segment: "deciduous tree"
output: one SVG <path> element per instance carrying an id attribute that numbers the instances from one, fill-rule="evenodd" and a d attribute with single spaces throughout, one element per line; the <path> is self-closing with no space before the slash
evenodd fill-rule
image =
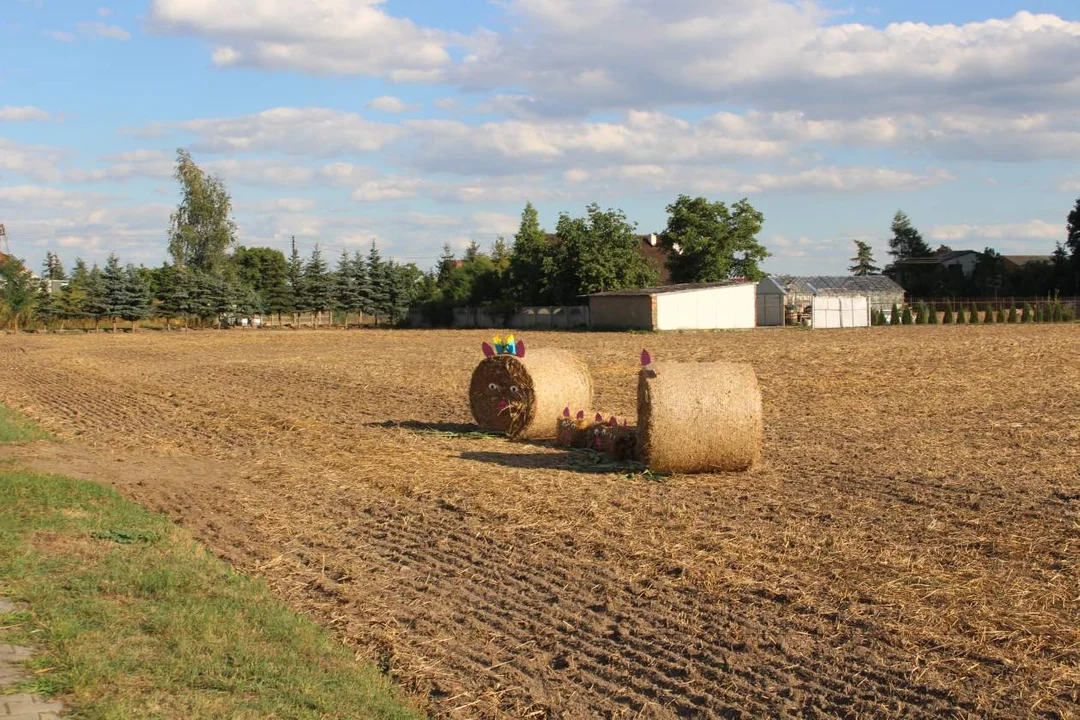
<path id="1" fill-rule="evenodd" d="M 226 260 L 227 252 L 235 241 L 236 226 L 231 216 L 231 198 L 221 179 L 204 173 L 192 159 L 187 151 L 180 149 L 177 153 L 175 178 L 180 185 L 181 201 L 170 219 L 169 251 L 178 266 L 192 268 L 202 272 L 217 273 Z"/>
<path id="2" fill-rule="evenodd" d="M 712 282 L 741 277 L 753 281 L 761 280 L 764 276 L 758 264 L 771 255 L 756 239 L 765 219 L 744 197 L 729 209 L 724 202 L 712 202 L 703 197 L 692 198 L 681 194 L 676 201 L 667 207 L 669 217 L 666 228 L 660 237 L 662 243 L 669 251 L 667 263 L 673 283 Z"/>

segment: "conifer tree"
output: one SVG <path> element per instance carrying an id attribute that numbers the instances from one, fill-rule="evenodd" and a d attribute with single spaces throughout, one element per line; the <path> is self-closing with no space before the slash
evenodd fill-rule
<path id="1" fill-rule="evenodd" d="M 984 314 L 983 319 L 983 324 L 994 324 L 995 319 L 993 310 L 990 305 L 986 305 Z"/>
<path id="2" fill-rule="evenodd" d="M 303 277 L 304 265 L 296 245 L 295 236 L 292 241 L 290 258 L 288 264 L 287 286 L 291 302 L 291 309 L 294 315 L 294 325 L 299 326 L 299 313 L 307 308 Z"/>
<path id="3" fill-rule="evenodd" d="M 119 315 L 121 319 L 130 322 L 132 332 L 136 331 L 136 322 L 144 319 L 148 316 L 151 302 L 150 288 L 134 265 L 130 264 L 125 267 L 123 282 L 122 303 Z"/>
<path id="4" fill-rule="evenodd" d="M 943 320 L 943 324 L 947 325 L 954 324 L 955 320 L 953 307 L 951 302 L 946 304 L 946 308 L 944 312 Z"/>
<path id="5" fill-rule="evenodd" d="M 279 326 L 284 313 L 294 313 L 295 305 L 289 281 L 289 264 L 283 268 L 278 264 L 270 264 L 267 268 L 263 277 L 264 295 L 262 299 L 265 312 L 271 316 L 276 316 Z"/>
<path id="6" fill-rule="evenodd" d="M 913 318 L 910 307 L 911 306 L 905 305 L 903 309 L 901 318 L 904 325 L 909 325 L 913 323 Z"/>
<path id="7" fill-rule="evenodd" d="M 931 325 L 939 325 L 939 320 L 936 303 L 930 303 L 928 307 L 928 323 Z"/>
<path id="8" fill-rule="evenodd" d="M 1000 324 L 1006 323 L 1007 319 L 1006 313 L 1003 306 L 999 305 L 996 314 L 996 322 Z"/>
<path id="9" fill-rule="evenodd" d="M 86 298 L 84 304 L 86 315 L 95 321 L 95 332 L 100 332 L 100 325 L 102 320 L 109 316 L 110 307 L 108 286 L 106 284 L 103 271 L 95 264 L 88 273 L 85 283 Z"/>
<path id="10" fill-rule="evenodd" d="M 901 323 L 901 316 L 900 311 L 898 305 L 894 303 L 891 310 L 890 324 L 895 326 Z"/>
<path id="11" fill-rule="evenodd" d="M 349 315 L 359 304 L 357 287 L 353 264 L 347 251 L 343 249 L 334 276 L 334 299 L 335 307 L 344 313 L 343 325 L 347 328 L 349 324 Z"/>
<path id="12" fill-rule="evenodd" d="M 1008 322 L 1014 324 L 1018 322 L 1017 309 L 1015 303 L 1011 305 L 1008 315 Z"/>
<path id="13" fill-rule="evenodd" d="M 372 292 L 367 265 L 360 252 L 356 250 L 351 263 L 351 271 L 355 288 L 355 304 L 352 309 L 358 313 L 358 324 L 363 325 L 363 316 L 372 305 Z"/>
<path id="14" fill-rule="evenodd" d="M 378 326 L 379 315 L 385 313 L 385 309 L 389 302 L 389 284 L 386 275 L 386 265 L 383 261 L 374 242 L 373 242 L 368 256 L 367 267 L 368 283 L 370 287 L 370 293 L 365 300 L 367 304 L 365 312 L 374 316 L 375 325 Z"/>
<path id="15" fill-rule="evenodd" d="M 317 243 L 311 256 L 304 268 L 303 281 L 307 307 L 315 313 L 315 327 L 318 329 L 323 313 L 334 307 L 334 291 L 333 280 Z"/>
<path id="16" fill-rule="evenodd" d="M 184 316 L 187 310 L 188 302 L 187 278 L 177 266 L 166 261 L 158 272 L 158 280 L 157 289 L 154 298 L 157 302 L 153 314 L 166 320 L 166 330 L 171 330 L 171 322 Z"/>
<path id="17" fill-rule="evenodd" d="M 117 322 L 120 318 L 121 312 L 126 306 L 126 289 L 124 271 L 119 262 L 118 257 L 110 252 L 105 268 L 102 272 L 102 279 L 104 284 L 107 307 L 106 316 L 111 319 L 113 333 L 117 332 Z"/>
<path id="18" fill-rule="evenodd" d="M 1030 323 L 1034 321 L 1033 314 L 1033 309 L 1030 303 L 1024 303 L 1023 310 L 1022 323 Z"/>

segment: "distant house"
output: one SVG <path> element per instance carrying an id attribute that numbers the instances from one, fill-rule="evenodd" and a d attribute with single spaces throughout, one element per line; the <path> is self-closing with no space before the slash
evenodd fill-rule
<path id="1" fill-rule="evenodd" d="M 594 293 L 588 296 L 590 325 L 599 328 L 657 330 L 718 329 L 742 329 L 755 327 L 755 283 L 739 279 L 719 282 L 678 284 L 649 288 Z"/>
<path id="2" fill-rule="evenodd" d="M 1041 263 L 1052 263 L 1052 256 L 1048 255 L 1006 255 L 1002 256 L 1007 270 L 1012 271 L 1017 270 L 1032 262 Z"/>
<path id="3" fill-rule="evenodd" d="M 805 276 L 775 275 L 758 285 L 759 303 L 769 304 L 768 296 L 781 294 L 783 307 L 793 306 L 800 309 L 812 304 L 813 298 L 821 296 L 844 297 L 868 297 L 871 310 L 890 311 L 893 304 L 903 305 L 905 293 L 903 287 L 893 280 L 883 275 L 851 276 Z M 766 316 L 759 309 L 759 321 L 764 316 L 768 324 L 783 324 L 773 322 L 776 310 L 766 311 Z"/>

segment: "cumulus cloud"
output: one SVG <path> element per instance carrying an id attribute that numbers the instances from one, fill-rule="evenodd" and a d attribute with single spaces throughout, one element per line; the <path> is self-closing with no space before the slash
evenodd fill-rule
<path id="1" fill-rule="evenodd" d="M 67 31 L 48 31 L 47 35 L 55 40 L 59 42 L 70 43 L 75 41 L 75 34 Z"/>
<path id="2" fill-rule="evenodd" d="M 26 145 L 4 138 L 0 138 L 0 172 L 0 177 L 12 173 L 38 181 L 53 181 L 59 178 L 61 174 L 60 165 L 63 153 L 58 149 L 46 146 L 34 145 Z"/>
<path id="3" fill-rule="evenodd" d="M 1057 191 L 1066 193 L 1080 192 L 1080 175 L 1072 175 L 1059 178 L 1056 185 Z"/>
<path id="4" fill-rule="evenodd" d="M 1065 233 L 1063 222 L 1051 223 L 1036 218 L 1025 222 L 993 224 L 965 224 L 937 225 L 930 228 L 929 235 L 933 238 L 944 241 L 969 240 L 1003 240 L 1018 239 L 1063 240 Z"/>
<path id="5" fill-rule="evenodd" d="M 192 150 L 213 153 L 276 152 L 291 154 L 329 156 L 350 153 L 365 153 L 378 150 L 401 135 L 403 131 L 399 126 L 367 120 L 358 114 L 323 108 L 300 108 L 278 107 L 255 114 L 228 118 L 199 119 L 143 128 L 136 132 L 153 133 L 172 128 L 182 130 L 195 135 Z"/>
<path id="6" fill-rule="evenodd" d="M 395 114 L 409 112 L 420 108 L 418 105 L 410 104 L 405 103 L 401 98 L 390 96 L 380 96 L 367 103 L 366 107 L 381 112 Z"/>
<path id="7" fill-rule="evenodd" d="M 0 108 L 0 122 L 17 122 L 46 121 L 51 119 L 51 115 L 47 112 L 34 106 L 14 106 L 6 105 Z"/>
<path id="8" fill-rule="evenodd" d="M 125 41 L 130 39 L 130 33 L 122 28 L 102 22 L 89 22 L 87 23 L 79 23 L 76 28 L 80 34 L 93 35 L 106 38 Z"/>
<path id="9" fill-rule="evenodd" d="M 384 10 L 382 0 L 309 0 L 305 2 L 275 0 L 253 3 L 242 0 L 152 0 L 147 25 L 152 32 L 200 36 L 215 45 L 214 62 L 219 65 L 295 70 L 318 74 L 351 74 L 398 77 L 404 80 L 435 81 L 452 59 L 446 48 L 450 36 L 446 33 L 421 27 L 408 19 L 392 16 Z"/>

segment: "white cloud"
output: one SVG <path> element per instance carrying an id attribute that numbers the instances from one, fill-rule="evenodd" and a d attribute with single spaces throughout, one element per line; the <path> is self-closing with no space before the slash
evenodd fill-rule
<path id="1" fill-rule="evenodd" d="M 45 111 L 33 106 L 14 106 L 6 105 L 0 108 L 0 122 L 15 122 L 46 121 L 51 119 L 51 115 Z"/>
<path id="2" fill-rule="evenodd" d="M 98 16 L 104 18 L 109 17 L 112 13 L 111 9 L 107 7 L 100 7 L 97 11 Z"/>
<path id="3" fill-rule="evenodd" d="M 402 99 L 392 96 L 380 96 L 370 101 L 366 106 L 367 108 L 386 113 L 397 114 L 408 112 L 419 109 L 418 105 L 405 103 Z"/>
<path id="4" fill-rule="evenodd" d="M 400 126 L 369 121 L 357 114 L 324 108 L 300 108 L 278 107 L 255 114 L 230 118 L 200 119 L 167 124 L 163 127 L 180 129 L 196 135 L 193 150 L 214 153 L 267 152 L 271 151 L 293 154 L 331 156 L 346 153 L 365 153 L 378 150 L 402 134 Z M 161 127 L 151 126 L 140 130 L 146 132 L 161 131 Z"/>
<path id="5" fill-rule="evenodd" d="M 21 175 L 37 181 L 53 181 L 59 178 L 61 173 L 59 166 L 62 154 L 58 149 L 46 146 L 25 145 L 0 137 L 0 170 Z"/>
<path id="6" fill-rule="evenodd" d="M 312 211 L 316 206 L 315 200 L 307 198 L 276 198 L 278 199 L 249 202 L 239 202 L 235 204 L 235 212 L 240 213 L 302 213 Z"/>
<path id="7" fill-rule="evenodd" d="M 932 238 L 943 241 L 972 240 L 1008 240 L 1017 239 L 1062 240 L 1065 234 L 1063 222 L 1051 223 L 1037 218 L 1026 222 L 994 224 L 967 224 L 937 225 L 930 228 L 929 234 Z"/>
<path id="8" fill-rule="evenodd" d="M 1080 175 L 1073 175 L 1059 178 L 1056 187 L 1059 192 L 1067 193 L 1080 192 Z"/>
<path id="9" fill-rule="evenodd" d="M 82 194 L 66 192 L 52 187 L 28 185 L 0 187 L 0 207 L 24 210 L 67 210 L 87 207 L 89 201 L 88 196 Z"/>
<path id="10" fill-rule="evenodd" d="M 106 38 L 120 40 L 124 41 L 129 40 L 131 36 L 129 32 L 117 26 L 108 24 L 101 22 L 92 22 L 88 23 L 79 23 L 76 28 L 80 34 L 95 35 Z"/>
<path id="11" fill-rule="evenodd" d="M 434 80 L 451 59 L 446 49 L 450 34 L 420 27 L 408 19 L 391 16 L 381 8 L 382 0 L 265 0 L 256 4 L 244 0 L 153 0 L 150 9 L 148 27 L 155 32 L 199 36 L 216 45 L 214 60 L 218 65 L 296 70 L 319 74 L 353 74 L 398 77 L 403 80 Z"/>
<path id="12" fill-rule="evenodd" d="M 75 40 L 75 33 L 64 31 L 50 31 L 46 34 L 58 42 L 70 43 Z"/>
<path id="13" fill-rule="evenodd" d="M 378 202 L 411 198 L 416 196 L 424 185 L 423 181 L 417 178 L 390 177 L 381 179 L 366 181 L 354 190 L 351 195 L 352 199 L 358 202 Z"/>

